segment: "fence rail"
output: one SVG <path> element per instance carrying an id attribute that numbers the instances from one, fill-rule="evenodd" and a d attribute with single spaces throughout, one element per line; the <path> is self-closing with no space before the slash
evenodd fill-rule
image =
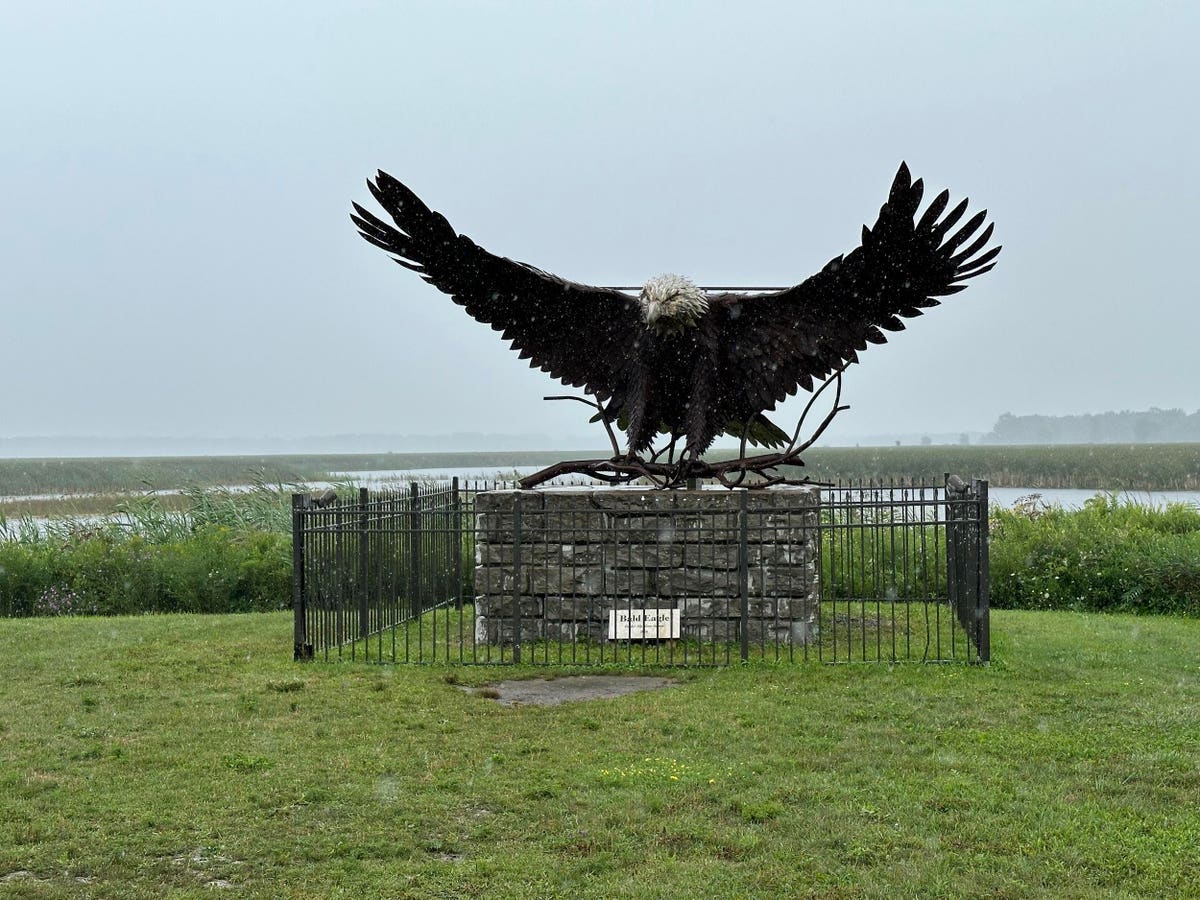
<path id="1" fill-rule="evenodd" d="M 293 495 L 295 658 L 360 659 L 381 662 L 577 665 L 720 665 L 741 660 L 984 662 L 990 658 L 987 555 L 988 506 L 986 482 L 931 484 L 839 484 L 811 490 L 804 500 L 771 491 L 747 492 L 650 492 L 650 505 L 599 492 L 513 491 L 512 485 L 459 482 L 411 486 L 407 491 L 359 493 L 320 505 L 307 494 Z"/>

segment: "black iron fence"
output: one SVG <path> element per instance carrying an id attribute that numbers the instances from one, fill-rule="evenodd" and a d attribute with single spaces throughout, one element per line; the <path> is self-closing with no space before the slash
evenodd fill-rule
<path id="1" fill-rule="evenodd" d="M 359 490 L 355 498 L 344 500 L 336 496 L 323 503 L 306 494 L 293 494 L 293 606 L 295 613 L 295 651 L 298 659 L 350 648 L 353 655 L 389 630 L 450 604 L 459 610 L 470 581 L 464 578 L 463 552 L 470 530 L 462 492 L 456 478 L 450 485 L 410 485 L 408 492 Z"/>
<path id="2" fill-rule="evenodd" d="M 307 494 L 293 497 L 295 656 L 396 662 L 571 665 L 720 665 L 742 660 L 901 661 L 988 661 L 987 482 L 928 484 L 843 484 L 798 490 L 668 492 L 582 488 L 516 491 L 509 485 L 458 482 L 435 486 L 412 485 L 406 492 L 360 492 L 319 505 Z"/>

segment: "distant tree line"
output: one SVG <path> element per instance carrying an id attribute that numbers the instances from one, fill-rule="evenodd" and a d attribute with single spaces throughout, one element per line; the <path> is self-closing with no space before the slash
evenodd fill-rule
<path id="1" fill-rule="evenodd" d="M 1125 411 L 1063 416 L 1002 414 L 992 430 L 984 439 L 988 444 L 1063 444 L 1200 442 L 1200 411 L 1188 413 L 1181 409 L 1152 409 L 1145 411 Z"/>

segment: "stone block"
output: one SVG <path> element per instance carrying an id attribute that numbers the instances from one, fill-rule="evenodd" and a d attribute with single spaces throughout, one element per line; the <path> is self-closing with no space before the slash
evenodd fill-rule
<path id="1" fill-rule="evenodd" d="M 604 511 L 637 510 L 670 512 L 674 507 L 674 502 L 669 492 L 650 490 L 643 487 L 624 487 L 620 488 L 594 488 L 590 489 L 566 488 L 549 489 L 544 492 L 546 509 L 558 511 Z"/>
<path id="2" fill-rule="evenodd" d="M 615 567 L 621 569 L 633 569 L 677 567 L 684 564 L 685 546 L 677 543 L 665 543 L 651 542 L 640 544 L 621 542 L 612 548 L 612 560 Z"/>
<path id="3" fill-rule="evenodd" d="M 612 532 L 622 535 L 627 542 L 654 542 L 662 544 L 677 544 L 736 543 L 739 534 L 735 514 L 724 513 L 712 515 L 696 513 L 686 513 L 673 516 L 628 514 L 614 515 L 610 527 Z"/>
<path id="4" fill-rule="evenodd" d="M 487 597 L 498 596 L 511 596 L 517 588 L 517 578 L 514 569 L 499 566 L 477 565 L 474 571 L 474 588 L 479 595 Z M 520 585 L 520 593 L 529 593 L 529 577 L 528 570 L 523 568 L 521 572 Z"/>
<path id="5" fill-rule="evenodd" d="M 615 598 L 619 601 L 626 599 L 636 601 L 649 597 L 657 597 L 662 593 L 657 584 L 662 574 L 675 570 L 639 569 L 627 569 L 615 569 L 607 573 L 604 594 Z"/>
<path id="6" fill-rule="evenodd" d="M 523 566 L 530 565 L 540 567 L 594 567 L 606 565 L 605 546 L 601 544 L 573 543 L 524 543 L 520 544 L 520 559 Z M 499 543 L 491 541 L 476 543 L 476 563 L 482 565 L 498 565 L 509 568 L 513 567 L 517 558 L 517 545 L 511 542 Z"/>
<path id="7" fill-rule="evenodd" d="M 815 548 L 806 535 L 794 540 L 781 542 L 754 544 L 748 546 L 748 561 L 753 566 L 763 565 L 807 566 L 815 560 Z"/>
<path id="8" fill-rule="evenodd" d="M 476 600 L 475 608 L 476 614 L 496 618 L 502 618 L 513 619 L 514 611 L 519 609 L 519 616 L 524 619 L 539 619 L 543 617 L 544 605 L 543 597 L 520 596 L 519 602 L 512 597 L 494 596 L 478 596 Z"/>
<path id="9" fill-rule="evenodd" d="M 511 513 L 518 505 L 524 513 L 525 510 L 539 510 L 543 508 L 544 492 L 535 490 L 529 490 L 512 489 L 486 491 L 475 494 L 474 501 L 476 513 L 505 512 Z"/>
<path id="10" fill-rule="evenodd" d="M 809 597 L 791 597 L 748 598 L 747 605 L 749 615 L 752 619 L 773 621 L 782 620 L 806 619 L 815 615 L 817 605 Z M 684 622 L 721 618 L 740 618 L 740 602 L 738 597 L 699 597 L 679 599 L 678 604 Z"/>
<path id="11" fill-rule="evenodd" d="M 611 513 L 599 513 L 541 512 L 522 513 L 521 520 L 521 545 L 530 544 L 602 543 L 611 539 L 613 530 Z M 476 542 L 510 545 L 514 543 L 516 519 L 511 513 L 484 513 L 476 516 Z"/>
<path id="12" fill-rule="evenodd" d="M 523 573 L 528 573 L 527 592 L 537 595 L 558 594 L 598 596 L 604 594 L 616 574 L 611 567 L 585 567 L 536 566 L 523 568 Z"/>
<path id="13" fill-rule="evenodd" d="M 660 571 L 656 580 L 656 589 L 660 596 L 677 598 L 702 596 L 717 597 L 736 597 L 739 593 L 739 584 L 736 570 L 707 568 L 682 567 L 680 568 Z"/>
<path id="14" fill-rule="evenodd" d="M 609 602 L 602 598 L 583 596 L 546 596 L 543 601 L 546 621 L 575 622 L 604 618 Z"/>

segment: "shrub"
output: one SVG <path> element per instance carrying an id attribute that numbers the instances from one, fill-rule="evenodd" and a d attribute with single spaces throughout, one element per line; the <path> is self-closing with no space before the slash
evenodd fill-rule
<path id="1" fill-rule="evenodd" d="M 1097 495 L 1080 510 L 1065 510 L 1029 501 L 1011 510 L 995 509 L 992 514 L 991 569 L 992 604 L 998 607 L 1089 610 L 1200 615 L 1200 511 L 1182 504 L 1153 508 L 1120 501 L 1113 495 Z"/>
<path id="2" fill-rule="evenodd" d="M 226 612 L 259 611 L 286 608 L 291 598 L 290 537 L 275 533 L 237 532 L 222 526 L 205 526 L 188 535 L 157 544 L 113 529 L 64 537 L 49 537 L 42 541 L 0 542 L 0 615 L 56 615 L 86 612 L 125 614 L 148 612 Z"/>

